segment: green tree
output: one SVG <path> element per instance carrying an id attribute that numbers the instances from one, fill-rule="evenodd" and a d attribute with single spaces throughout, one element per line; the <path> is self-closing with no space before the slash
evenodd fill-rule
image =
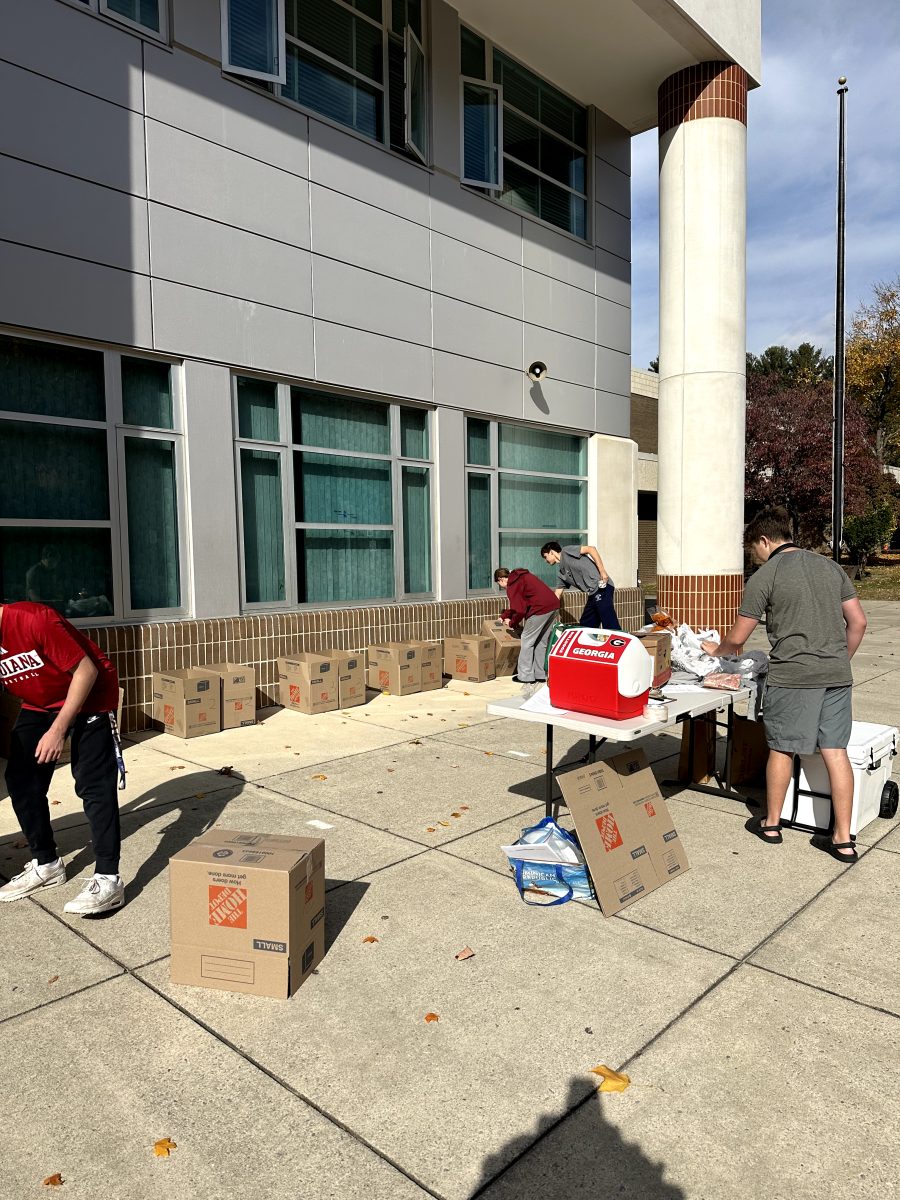
<path id="1" fill-rule="evenodd" d="M 865 572 L 866 563 L 869 555 L 877 553 L 889 540 L 896 526 L 895 506 L 887 499 L 866 509 L 861 515 L 847 517 L 844 524 L 844 540 L 847 545 L 852 560 L 857 566 L 856 578 L 860 578 Z"/>
<path id="2" fill-rule="evenodd" d="M 781 345 L 771 345 L 758 356 L 747 353 L 747 373 L 777 377 L 784 386 L 791 387 L 813 387 L 820 383 L 833 380 L 833 359 L 823 354 L 822 350 L 805 341 L 794 350 Z"/>
<path id="3" fill-rule="evenodd" d="M 896 279 L 887 283 L 877 283 L 873 286 L 874 300 L 869 304 L 861 304 L 853 318 L 846 354 L 846 379 L 848 390 L 856 399 L 868 422 L 876 453 L 881 463 L 896 463 L 900 457 L 900 274 Z"/>

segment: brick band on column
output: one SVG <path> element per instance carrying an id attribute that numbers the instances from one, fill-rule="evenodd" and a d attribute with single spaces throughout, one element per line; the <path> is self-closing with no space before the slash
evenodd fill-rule
<path id="1" fill-rule="evenodd" d="M 744 69 L 730 62 L 716 61 L 694 65 L 676 73 L 665 80 L 658 90 L 658 132 L 660 137 L 669 130 L 686 121 L 710 117 L 732 118 L 747 125 L 747 76 Z"/>
<path id="2" fill-rule="evenodd" d="M 658 607 L 675 619 L 677 623 L 686 623 L 696 629 L 716 628 L 723 637 L 736 617 L 742 595 L 744 584 L 743 574 L 718 574 L 714 575 L 661 575 L 657 580 Z"/>

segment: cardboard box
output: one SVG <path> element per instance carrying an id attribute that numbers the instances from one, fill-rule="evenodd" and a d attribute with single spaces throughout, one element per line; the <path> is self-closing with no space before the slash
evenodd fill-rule
<path id="1" fill-rule="evenodd" d="M 152 677 L 153 719 L 169 734 L 185 739 L 218 732 L 221 726 L 220 677 L 208 669 L 188 668 L 166 672 L 154 673 Z"/>
<path id="2" fill-rule="evenodd" d="M 220 677 L 221 724 L 223 729 L 239 728 L 256 724 L 256 674 L 253 667 L 232 663 L 218 663 L 205 668 Z"/>
<path id="3" fill-rule="evenodd" d="M 440 689 L 443 685 L 443 641 L 419 641 L 411 643 L 420 649 L 421 655 L 421 691 L 425 692 Z"/>
<path id="4" fill-rule="evenodd" d="M 245 833 L 212 828 L 170 859 L 171 953 L 170 969 L 172 982 L 285 999 L 294 993 L 325 956 L 325 898 L 324 841 L 320 838 Z"/>
<path id="5" fill-rule="evenodd" d="M 370 687 L 399 696 L 414 694 L 422 691 L 422 653 L 419 645 L 411 643 L 388 643 L 369 647 L 367 654 L 368 683 Z"/>
<path id="6" fill-rule="evenodd" d="M 444 640 L 444 673 L 454 679 L 477 683 L 494 679 L 496 675 L 496 642 L 494 638 L 478 635 Z"/>
<path id="7" fill-rule="evenodd" d="M 736 786 L 742 784 L 764 783 L 769 750 L 762 721 L 752 721 L 745 717 L 734 715 L 732 754 L 732 784 Z"/>
<path id="8" fill-rule="evenodd" d="M 338 671 L 338 701 L 341 709 L 357 706 L 366 702 L 366 653 L 361 650 L 345 651 L 333 649 L 327 649 L 316 653 L 328 658 L 336 664 Z"/>
<path id="9" fill-rule="evenodd" d="M 277 662 L 281 703 L 285 708 L 308 715 L 324 713 L 338 709 L 339 677 L 338 663 L 320 654 L 303 652 L 289 657 L 280 657 Z"/>
<path id="10" fill-rule="evenodd" d="M 717 744 L 717 728 L 715 722 L 716 713 L 710 713 L 708 719 L 703 716 L 684 721 L 678 771 L 679 782 L 706 784 L 712 780 L 716 766 Z M 694 742 L 692 779 L 689 779 L 690 736 Z"/>
<path id="11" fill-rule="evenodd" d="M 601 909 L 606 917 L 611 916 L 689 869 L 685 852 L 645 754 L 642 750 L 632 749 L 609 759 L 557 776 L 560 786 L 574 823 Z"/>
<path id="12" fill-rule="evenodd" d="M 7 691 L 6 687 L 0 687 L 0 758 L 8 759 L 9 755 L 11 733 L 19 714 L 21 707 L 21 700 Z"/>
<path id="13" fill-rule="evenodd" d="M 483 620 L 481 630 L 482 635 L 492 637 L 495 642 L 495 673 L 497 678 L 515 675 L 518 668 L 518 658 L 521 647 L 521 640 L 502 620 Z"/>
<path id="14" fill-rule="evenodd" d="M 652 686 L 657 688 L 661 687 L 671 679 L 672 670 L 671 657 L 672 638 L 668 631 L 655 630 L 647 633 L 639 632 L 635 634 L 641 641 L 647 651 L 654 660 L 654 672 L 652 682 Z"/>

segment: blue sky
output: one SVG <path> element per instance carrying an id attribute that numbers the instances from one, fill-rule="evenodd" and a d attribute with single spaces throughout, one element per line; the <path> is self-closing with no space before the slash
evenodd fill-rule
<path id="1" fill-rule="evenodd" d="M 748 349 L 757 353 L 772 343 L 794 346 L 805 340 L 833 353 L 834 331 L 837 125 L 837 77 L 848 76 L 846 296 L 847 322 L 860 301 L 869 299 L 873 282 L 895 278 L 900 272 L 900 0 L 763 0 L 763 83 L 749 97 L 748 140 Z M 632 140 L 633 366 L 645 368 L 658 352 L 658 285 L 657 138 L 655 129 Z"/>

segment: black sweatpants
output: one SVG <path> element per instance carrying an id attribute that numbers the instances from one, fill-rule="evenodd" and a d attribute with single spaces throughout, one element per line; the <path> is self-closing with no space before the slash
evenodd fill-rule
<path id="1" fill-rule="evenodd" d="M 71 767 L 76 793 L 82 801 L 90 827 L 98 874 L 118 874 L 121 841 L 117 786 L 117 767 L 111 723 L 108 713 L 78 715 L 71 731 Z M 6 783 L 20 827 L 39 866 L 52 862 L 58 857 L 50 819 L 48 793 L 56 764 L 37 764 L 35 753 L 39 741 L 52 725 L 56 714 L 22 709 L 11 735 L 10 753 L 6 773 Z"/>

